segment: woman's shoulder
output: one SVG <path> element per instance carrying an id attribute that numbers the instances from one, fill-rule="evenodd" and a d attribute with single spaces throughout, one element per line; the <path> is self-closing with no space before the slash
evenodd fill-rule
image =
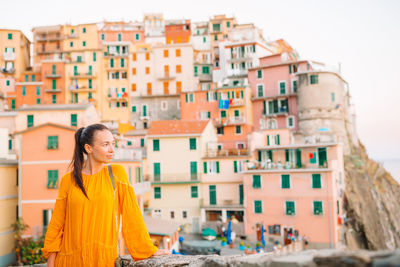
<path id="1" fill-rule="evenodd" d="M 119 182 L 126 182 L 125 179 L 126 181 L 127 174 L 126 170 L 124 166 L 120 164 L 111 164 L 112 171 L 114 176 L 116 177 L 116 181 Z"/>

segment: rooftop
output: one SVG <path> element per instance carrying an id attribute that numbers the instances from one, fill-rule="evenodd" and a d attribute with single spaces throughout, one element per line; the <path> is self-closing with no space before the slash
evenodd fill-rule
<path id="1" fill-rule="evenodd" d="M 24 106 L 18 109 L 18 111 L 26 111 L 45 110 L 84 110 L 90 107 L 92 105 L 90 104 L 53 104 L 45 105 L 41 104 L 39 105 L 34 105 Z"/>
<path id="2" fill-rule="evenodd" d="M 182 135 L 201 134 L 204 130 L 207 125 L 210 121 L 193 121 L 171 120 L 165 120 L 161 121 L 153 121 L 150 126 L 148 133 L 147 131 L 148 136 L 161 135 Z"/>

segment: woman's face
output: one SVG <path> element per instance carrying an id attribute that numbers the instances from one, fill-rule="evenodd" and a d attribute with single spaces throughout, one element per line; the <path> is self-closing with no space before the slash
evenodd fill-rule
<path id="1" fill-rule="evenodd" d="M 107 163 L 111 162 L 111 161 L 113 157 L 115 145 L 115 141 L 113 136 L 111 132 L 108 130 L 103 130 L 101 131 L 95 131 L 93 138 L 93 144 L 91 145 L 86 144 L 85 146 L 86 150 L 91 157 L 98 162 Z"/>

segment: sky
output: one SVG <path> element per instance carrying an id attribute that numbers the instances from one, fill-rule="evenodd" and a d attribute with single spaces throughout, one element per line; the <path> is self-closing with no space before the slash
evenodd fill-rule
<path id="1" fill-rule="evenodd" d="M 400 84 L 396 75 L 400 73 L 397 67 L 400 63 L 400 1 L 394 0 L 353 0 L 349 1 L 341 0 L 330 1 L 326 0 L 246 0 L 204 0 L 200 1 L 156 0 L 139 1 L 131 0 L 79 0 L 60 1 L 56 0 L 13 0 L 2 3 L 2 14 L 0 18 L 0 28 L 20 29 L 32 40 L 32 27 L 68 23 L 73 24 L 120 20 L 129 21 L 142 20 L 144 13 L 163 13 L 165 19 L 190 19 L 194 21 L 205 21 L 217 13 L 235 17 L 239 23 L 253 23 L 263 30 L 265 38 L 271 40 L 283 38 L 299 52 L 301 58 L 321 61 L 328 65 L 341 66 L 341 74 L 348 83 L 357 118 L 357 129 L 360 140 L 366 147 L 371 158 L 382 160 L 400 157 Z"/>

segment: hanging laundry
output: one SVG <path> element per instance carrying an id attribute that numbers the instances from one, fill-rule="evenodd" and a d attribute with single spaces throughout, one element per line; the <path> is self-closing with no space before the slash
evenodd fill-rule
<path id="1" fill-rule="evenodd" d="M 229 109 L 229 100 L 224 100 L 223 108 L 225 109 Z"/>
<path id="2" fill-rule="evenodd" d="M 229 104 L 232 105 L 233 99 L 229 99 Z"/>
<path id="3" fill-rule="evenodd" d="M 223 109 L 223 101 L 221 98 L 219 101 L 219 109 Z"/>

